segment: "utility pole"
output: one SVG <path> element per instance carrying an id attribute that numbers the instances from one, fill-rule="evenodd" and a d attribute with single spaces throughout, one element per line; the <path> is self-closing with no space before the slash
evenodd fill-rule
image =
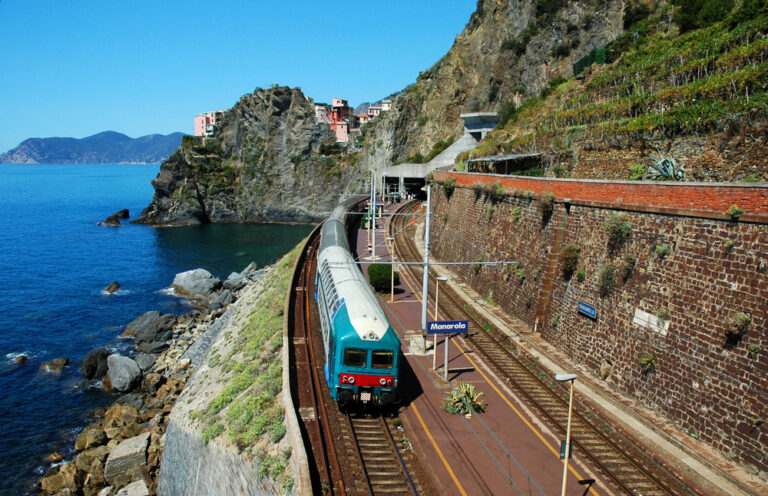
<path id="1" fill-rule="evenodd" d="M 429 184 L 426 185 L 427 199 L 427 208 L 425 222 L 424 266 L 423 271 L 422 305 L 421 325 L 422 327 L 423 345 L 426 350 L 427 315 L 428 291 L 429 263 L 430 226 L 431 216 L 431 188 Z"/>

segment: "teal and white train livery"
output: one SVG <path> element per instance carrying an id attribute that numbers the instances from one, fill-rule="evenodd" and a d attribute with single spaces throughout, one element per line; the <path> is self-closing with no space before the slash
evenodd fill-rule
<path id="1" fill-rule="evenodd" d="M 400 360 L 400 341 L 379 304 L 369 284 L 357 266 L 350 252 L 346 234 L 347 204 L 336 207 L 322 227 L 317 269 L 315 298 L 318 304 L 325 351 L 325 374 L 332 398 L 340 403 L 357 402 L 384 405 L 396 402 L 398 375 Z"/>

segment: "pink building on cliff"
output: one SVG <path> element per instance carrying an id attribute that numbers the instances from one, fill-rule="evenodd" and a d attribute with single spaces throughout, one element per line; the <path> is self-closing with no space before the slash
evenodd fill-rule
<path id="1" fill-rule="evenodd" d="M 223 112 L 221 111 L 212 111 L 208 112 L 204 112 L 195 117 L 194 122 L 194 135 L 199 136 L 210 137 L 214 135 L 216 127 L 216 122 Z"/>

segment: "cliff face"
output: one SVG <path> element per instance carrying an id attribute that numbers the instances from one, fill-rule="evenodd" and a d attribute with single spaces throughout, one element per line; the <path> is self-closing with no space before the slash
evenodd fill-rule
<path id="1" fill-rule="evenodd" d="M 81 139 L 57 137 L 53 138 L 31 138 L 24 141 L 18 146 L 4 154 L 0 154 L 0 163 L 19 164 L 103 164 L 126 163 L 152 164 L 164 161 L 178 147 L 183 135 L 182 133 L 174 133 L 167 135 L 154 134 L 133 139 L 121 133 L 107 131 Z"/>
<path id="2" fill-rule="evenodd" d="M 477 8 L 463 31 L 456 39 L 450 51 L 431 68 L 421 73 L 415 83 L 409 86 L 396 98 L 393 108 L 367 134 L 365 159 L 369 167 L 378 168 L 400 162 L 416 152 L 426 156 L 438 141 L 456 138 L 461 135 L 463 127 L 460 113 L 498 111 L 506 102 L 535 95 L 555 77 L 572 75 L 572 63 L 596 47 L 606 45 L 623 31 L 623 1 L 581 2 L 552 1 L 544 2 L 505 0 L 479 0 Z"/>
<path id="3" fill-rule="evenodd" d="M 320 218 L 335 205 L 340 193 L 360 176 L 355 165 L 355 155 L 344 155 L 331 145 L 335 140 L 327 125 L 316 125 L 313 102 L 298 89 L 275 87 L 246 95 L 219 120 L 215 138 L 185 137 L 180 148 L 171 155 L 153 182 L 155 193 L 151 204 L 143 211 L 139 221 L 154 224 L 176 224 L 275 220 L 280 221 L 312 221 Z"/>

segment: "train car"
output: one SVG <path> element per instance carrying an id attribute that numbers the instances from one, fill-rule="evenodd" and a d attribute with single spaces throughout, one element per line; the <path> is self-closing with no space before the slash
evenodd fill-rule
<path id="1" fill-rule="evenodd" d="M 350 205 L 339 205 L 322 226 L 317 268 L 315 297 L 318 304 L 325 352 L 325 374 L 332 398 L 340 403 L 369 403 L 381 406 L 397 402 L 398 371 L 401 359 L 400 341 L 379 304 L 369 284 L 356 264 L 350 252 L 346 232 L 346 210 Z"/>

